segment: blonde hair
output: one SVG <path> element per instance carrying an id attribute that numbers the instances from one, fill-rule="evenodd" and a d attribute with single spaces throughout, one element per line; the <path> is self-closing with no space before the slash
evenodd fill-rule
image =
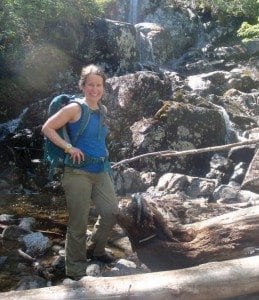
<path id="1" fill-rule="evenodd" d="M 92 64 L 87 66 L 86 66 L 82 68 L 81 74 L 79 82 L 79 87 L 81 91 L 84 88 L 87 77 L 91 74 L 97 75 L 102 77 L 103 79 L 103 84 L 105 84 L 106 78 L 106 76 L 102 68 L 99 66 Z"/>

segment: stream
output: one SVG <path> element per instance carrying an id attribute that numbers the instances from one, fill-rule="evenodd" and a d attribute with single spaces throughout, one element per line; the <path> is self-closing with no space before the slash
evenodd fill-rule
<path id="1" fill-rule="evenodd" d="M 36 222 L 33 228 L 34 231 L 40 231 L 48 236 L 55 243 L 61 246 L 64 245 L 64 239 L 66 227 L 67 213 L 66 213 L 64 197 L 37 195 L 24 196 L 20 195 L 2 195 L 0 198 L 0 214 L 9 214 L 18 219 L 25 217 L 32 217 L 36 219 Z M 20 256 L 19 257 L 17 250 L 19 246 L 16 241 L 11 241 L 1 240 L 0 257 L 4 257 L 7 256 L 7 260 L 1 268 L 0 279 L 0 291 L 2 292 L 10 290 L 19 282 L 24 271 L 20 270 L 17 266 L 22 264 L 26 261 Z M 40 258 L 41 262 L 45 261 L 47 263 L 51 258 L 51 254 L 49 253 Z"/>
<path id="2" fill-rule="evenodd" d="M 0 195 L 0 215 L 13 215 L 15 221 L 27 217 L 33 217 L 36 221 L 32 228 L 33 232 L 40 232 L 52 241 L 52 247 L 42 256 L 36 258 L 37 262 L 46 269 L 50 268 L 55 259 L 60 256 L 64 256 L 64 249 L 67 217 L 65 198 L 62 196 L 55 196 L 38 194 L 30 195 L 10 195 Z M 37 275 L 31 263 L 18 254 L 18 250 L 22 246 L 16 241 L 12 241 L 0 239 L 0 259 L 6 259 L 4 263 L 0 264 L 0 292 L 4 292 L 16 289 L 18 284 L 23 277 Z M 58 276 L 54 276 L 48 284 L 53 285 L 61 284 L 66 277 L 63 269 L 61 268 Z M 117 259 L 125 257 L 125 253 L 121 249 L 109 244 L 108 249 L 112 251 L 114 255 Z M 95 208 L 91 208 L 89 219 L 89 223 L 88 230 L 92 230 L 96 217 Z M 115 239 L 118 235 L 115 230 L 112 234 L 111 239 Z M 2 231 L 6 225 L 0 222 L 0 230 Z M 106 272 L 110 267 L 104 266 Z"/>

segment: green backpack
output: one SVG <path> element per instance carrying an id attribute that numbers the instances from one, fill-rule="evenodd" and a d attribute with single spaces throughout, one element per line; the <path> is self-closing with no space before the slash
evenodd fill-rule
<path id="1" fill-rule="evenodd" d="M 73 96 L 65 94 L 62 94 L 55 97 L 54 98 L 49 105 L 47 116 L 50 117 L 53 115 L 63 107 L 68 104 L 72 103 L 76 103 L 80 106 L 82 115 L 81 122 L 78 130 L 75 136 L 71 137 L 69 136 L 65 125 L 57 131 L 59 135 L 69 143 L 75 145 L 78 139 L 86 128 L 89 122 L 90 116 L 90 112 L 88 106 L 82 103 L 82 100 L 78 99 Z M 49 179 L 52 180 L 56 170 L 64 168 L 65 163 L 68 159 L 66 154 L 63 149 L 57 146 L 45 136 L 44 149 L 44 160 L 47 164 L 49 169 Z M 107 111 L 105 106 L 99 103 L 99 107 L 101 115 L 101 120 L 100 124 L 104 124 L 106 117 L 106 113 Z M 80 165 L 76 165 L 73 167 L 80 167 Z"/>

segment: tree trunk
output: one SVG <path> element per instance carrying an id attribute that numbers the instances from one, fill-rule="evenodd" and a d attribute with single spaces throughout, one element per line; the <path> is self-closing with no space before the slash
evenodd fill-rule
<path id="1" fill-rule="evenodd" d="M 134 200 L 122 208 L 119 217 L 119 223 L 126 231 L 131 242 L 133 250 L 137 252 L 139 259 L 143 262 L 153 271 L 169 270 L 183 268 L 213 261 L 218 261 L 244 257 L 258 250 L 259 246 L 259 206 L 245 208 L 203 221 L 187 225 L 176 224 L 171 222 L 161 212 L 157 210 L 157 204 L 143 200 L 141 201 L 141 215 L 139 214 L 139 205 Z M 168 215 L 170 211 L 170 207 L 164 207 Z M 140 215 L 140 219 L 136 216 Z"/>
<path id="2" fill-rule="evenodd" d="M 89 277 L 85 277 L 79 281 L 70 284 L 30 290 L 1 293 L 1 300 L 54 300 L 107 299 L 128 299 L 155 300 L 159 299 L 168 300 L 176 299 L 183 300 L 202 300 L 225 299 L 243 295 L 259 293 L 259 256 L 221 262 L 208 263 L 199 266 L 186 269 L 153 273 L 116 277 L 99 278 Z"/>

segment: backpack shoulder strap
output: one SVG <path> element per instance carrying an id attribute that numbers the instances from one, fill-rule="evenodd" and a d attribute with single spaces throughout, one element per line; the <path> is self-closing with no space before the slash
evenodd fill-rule
<path id="1" fill-rule="evenodd" d="M 105 124 L 107 116 L 107 107 L 104 105 L 100 103 L 98 103 L 99 111 L 100 109 L 101 119 L 101 124 Z"/>
<path id="2" fill-rule="evenodd" d="M 89 122 L 90 117 L 90 113 L 87 105 L 83 104 L 83 102 L 79 99 L 74 99 L 69 102 L 71 103 L 76 103 L 80 106 L 81 110 L 81 115 L 82 113 L 81 120 L 78 131 L 77 132 L 74 137 L 72 137 L 71 141 L 73 146 L 77 141 L 79 137 L 83 132 L 87 126 Z"/>

